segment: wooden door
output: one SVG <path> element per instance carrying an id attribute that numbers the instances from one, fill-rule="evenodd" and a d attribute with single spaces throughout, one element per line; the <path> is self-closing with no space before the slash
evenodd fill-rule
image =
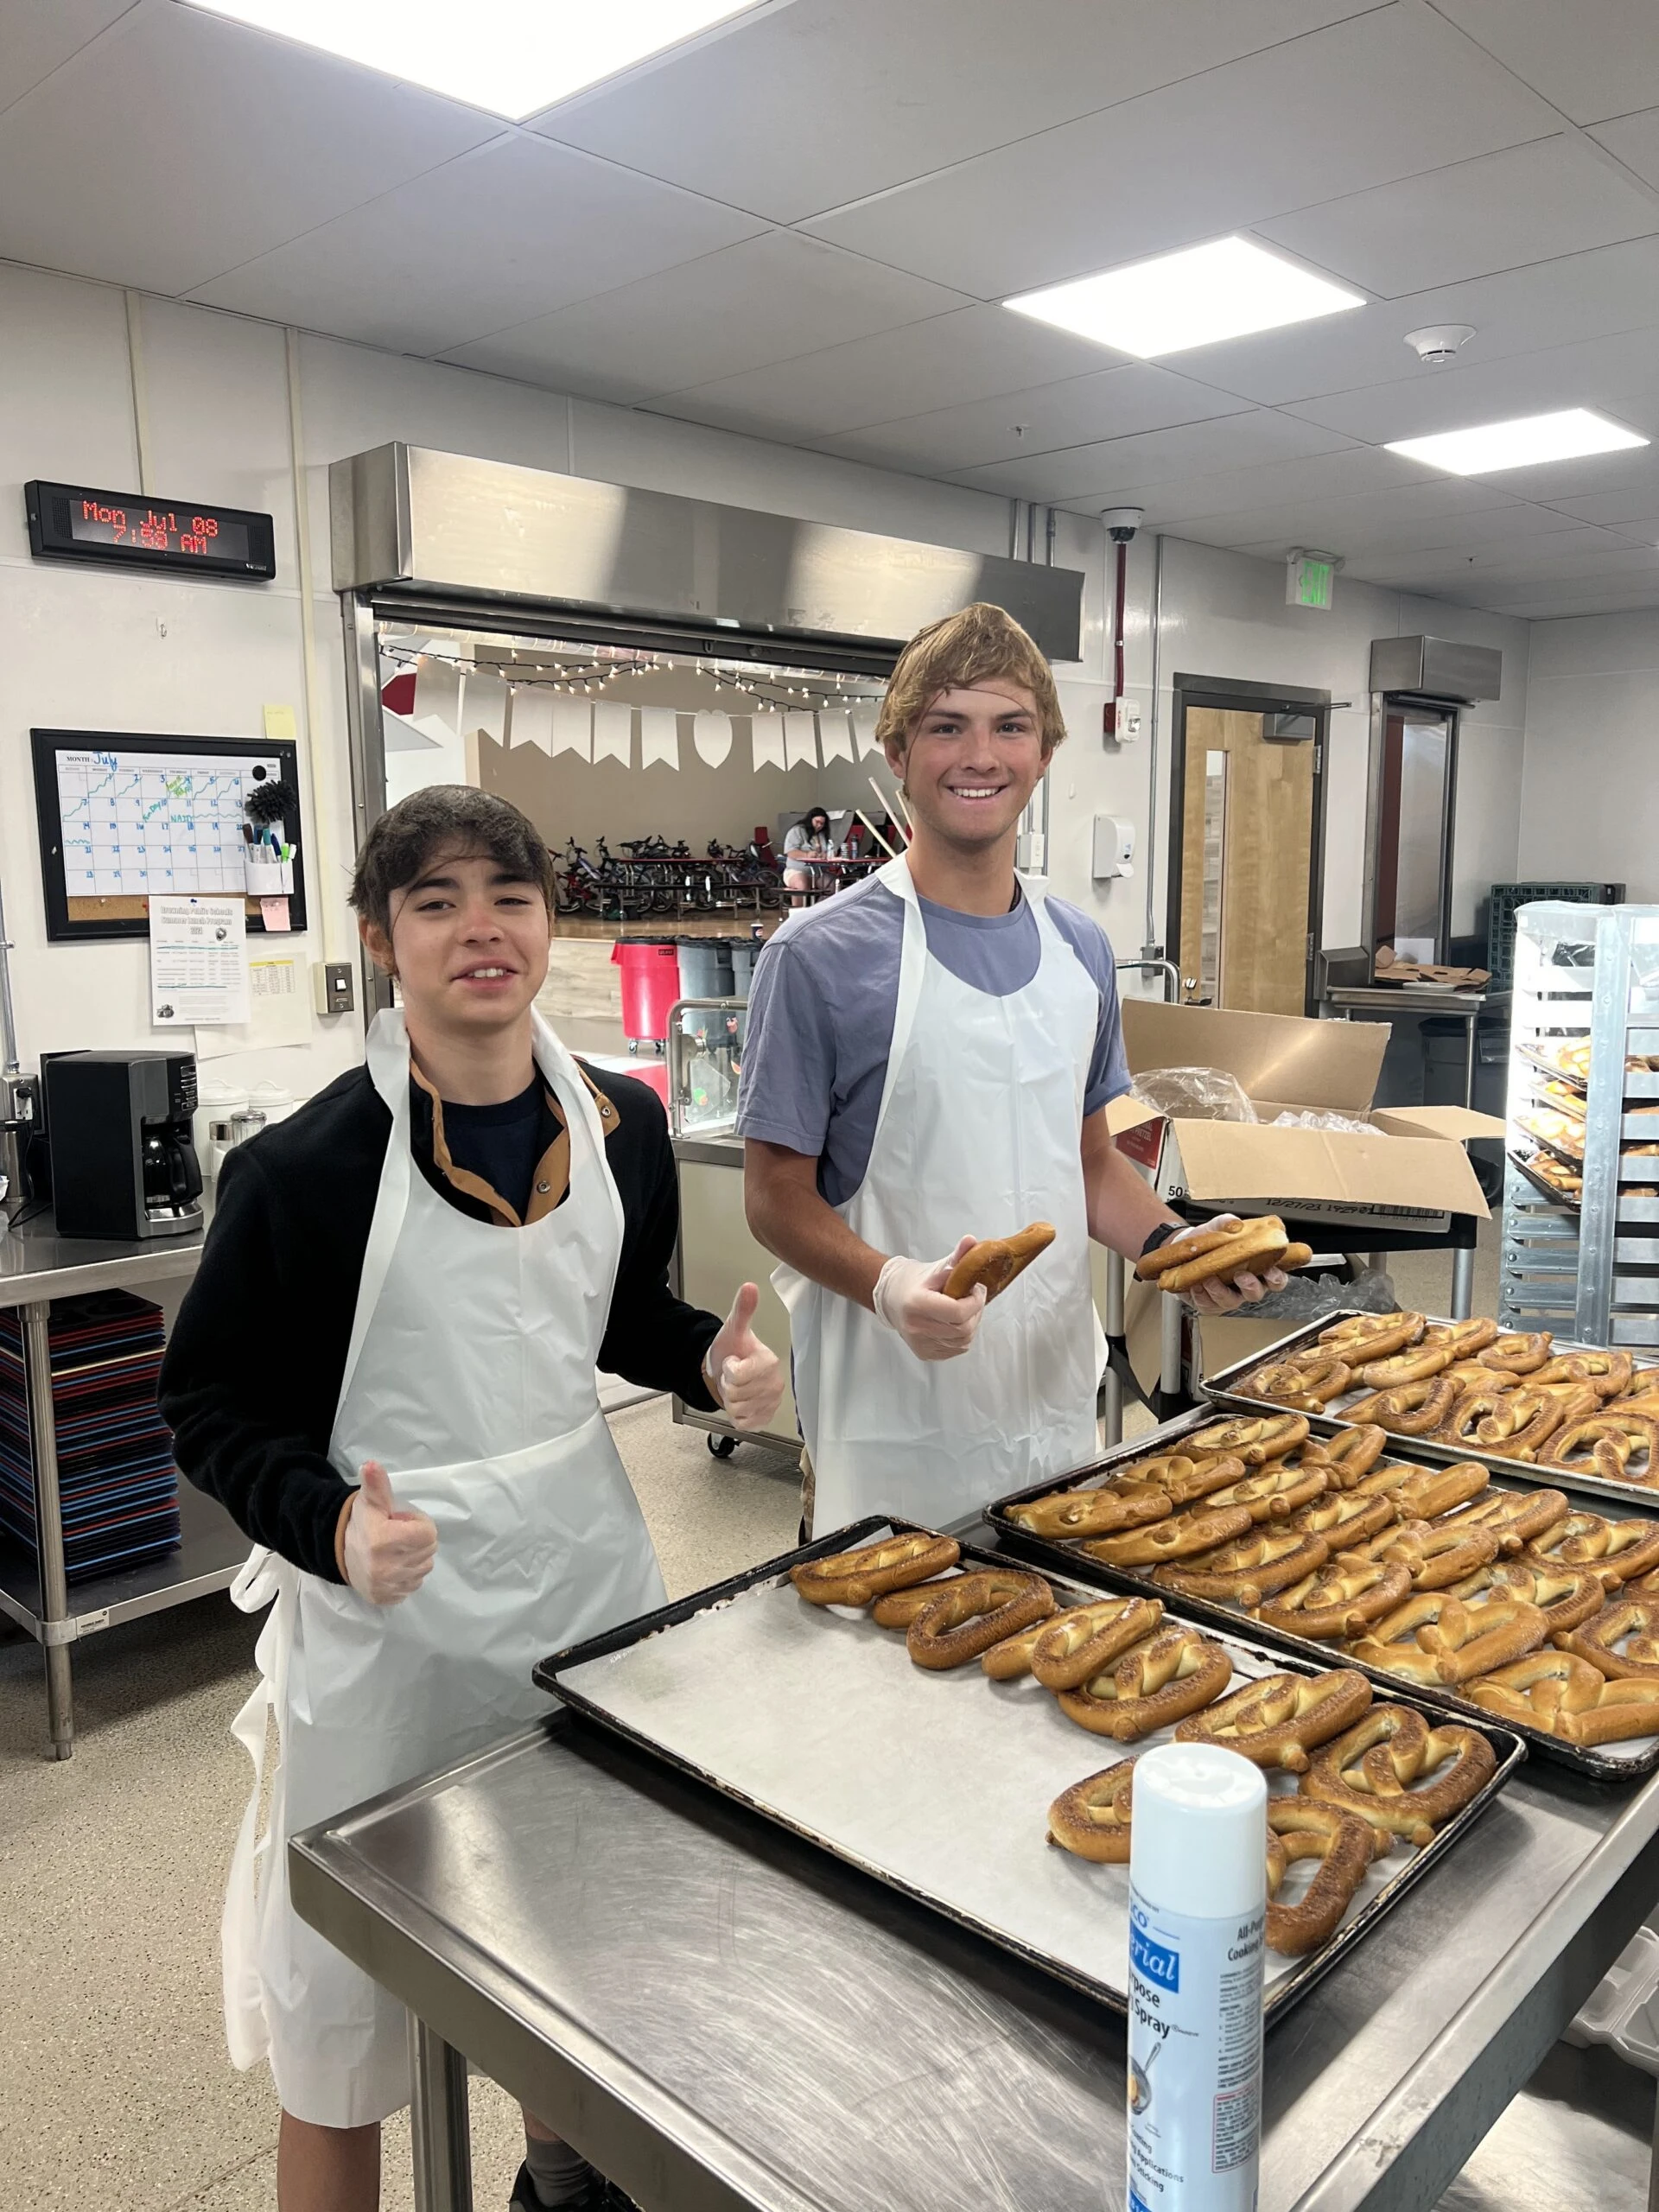
<path id="1" fill-rule="evenodd" d="M 1185 996 L 1234 1009 L 1300 1014 L 1305 1012 L 1315 785 L 1315 741 L 1279 741 L 1264 739 L 1262 715 L 1192 706 L 1185 715 L 1179 963 Z"/>

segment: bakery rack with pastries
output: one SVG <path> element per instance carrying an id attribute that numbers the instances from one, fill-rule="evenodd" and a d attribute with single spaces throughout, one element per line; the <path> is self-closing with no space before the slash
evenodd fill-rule
<path id="1" fill-rule="evenodd" d="M 1044 1575 L 1014 1566 L 964 1564 L 955 1540 L 915 1530 L 795 1566 L 790 1580 L 810 1605 L 866 1608 L 874 1626 L 903 1637 L 912 1662 L 930 1673 L 972 1667 L 998 1683 L 1028 1682 L 1081 1729 L 1125 1745 L 1171 1728 L 1177 1740 L 1212 1743 L 1253 1762 L 1280 1781 L 1268 1810 L 1268 1948 L 1295 1957 L 1319 1948 L 1337 1930 L 1373 1861 L 1406 1846 L 1423 1847 L 1493 1780 L 1498 1760 L 1479 1729 L 1447 1721 L 1432 1726 L 1415 1708 L 1376 1701 L 1370 1680 L 1357 1669 L 1338 1667 L 1313 1675 L 1274 1671 L 1234 1683 L 1234 1663 L 1224 1644 L 1166 1614 L 1161 1594 L 1111 1596 L 1062 1606 Z M 1065 1790 L 1047 1809 L 1047 1840 L 1091 1862 L 1126 1863 L 1129 1856 L 1134 1757 L 1117 1759 Z M 1294 1904 L 1278 1897 L 1289 1866 L 1303 1859 L 1318 1861 L 1305 1894 Z M 1234 1489 L 1249 1481 L 1237 1459 L 1218 1461 Z"/>
<path id="2" fill-rule="evenodd" d="M 1276 1638 L 1290 1637 L 1442 1699 L 1451 1695 L 1580 1751 L 1659 1736 L 1659 1517 L 1616 1517 L 1580 1510 L 1562 1489 L 1496 1487 L 1479 1460 L 1428 1465 L 1389 1459 L 1387 1432 L 1372 1423 L 1323 1440 L 1311 1437 L 1306 1414 L 1293 1412 L 1226 1419 L 1178 1436 L 1162 1454 L 1116 1466 L 1100 1484 L 1012 1501 L 997 1514 L 1018 1530 L 1141 1580 L 1172 1598 L 1235 1612 Z"/>
<path id="3" fill-rule="evenodd" d="M 1549 1332 L 1503 1332 L 1492 1319 L 1436 1324 L 1417 1312 L 1345 1317 L 1296 1349 L 1283 1351 L 1230 1386 L 1237 1395 L 1470 1452 L 1516 1461 L 1568 1483 L 1583 1476 L 1659 1492 L 1659 1367 L 1637 1368 L 1627 1351 L 1569 1346 L 1557 1353 Z"/>

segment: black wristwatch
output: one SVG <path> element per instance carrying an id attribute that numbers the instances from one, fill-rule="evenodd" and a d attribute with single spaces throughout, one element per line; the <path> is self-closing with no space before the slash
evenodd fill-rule
<path id="1" fill-rule="evenodd" d="M 1153 1230 L 1144 1243 L 1138 1257 L 1142 1259 L 1185 1231 L 1188 1224 L 1178 1220 L 1160 1224 Z"/>

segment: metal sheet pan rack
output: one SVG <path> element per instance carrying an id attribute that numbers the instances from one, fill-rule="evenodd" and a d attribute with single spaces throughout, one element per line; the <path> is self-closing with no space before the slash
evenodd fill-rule
<path id="1" fill-rule="evenodd" d="M 1659 906 L 1597 907 L 1541 902 L 1522 909 L 1516 918 L 1515 985 L 1507 1110 L 1510 1122 L 1501 1253 L 1500 1318 L 1511 1328 L 1548 1327 L 1586 1343 L 1659 1346 L 1659 1159 L 1631 1149 L 1659 1140 Z M 1569 1087 L 1583 1093 L 1581 1190 L 1575 1207 L 1568 1193 L 1554 1194 L 1535 1172 L 1538 1155 L 1547 1152 L 1526 1125 L 1554 1107 L 1543 1094 L 1562 1049 L 1588 1045 L 1587 1063 L 1565 1072 Z"/>

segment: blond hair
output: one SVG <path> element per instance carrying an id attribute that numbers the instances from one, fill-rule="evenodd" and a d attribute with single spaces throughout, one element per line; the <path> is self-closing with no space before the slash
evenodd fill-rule
<path id="1" fill-rule="evenodd" d="M 878 719 L 875 737 L 890 756 L 902 760 L 915 726 L 942 692 L 977 688 L 990 678 L 1014 683 L 1033 694 L 1039 720 L 1045 760 L 1067 735 L 1055 683 L 1047 659 L 1023 627 L 1001 607 L 976 601 L 923 628 L 907 643 L 893 671 Z"/>

